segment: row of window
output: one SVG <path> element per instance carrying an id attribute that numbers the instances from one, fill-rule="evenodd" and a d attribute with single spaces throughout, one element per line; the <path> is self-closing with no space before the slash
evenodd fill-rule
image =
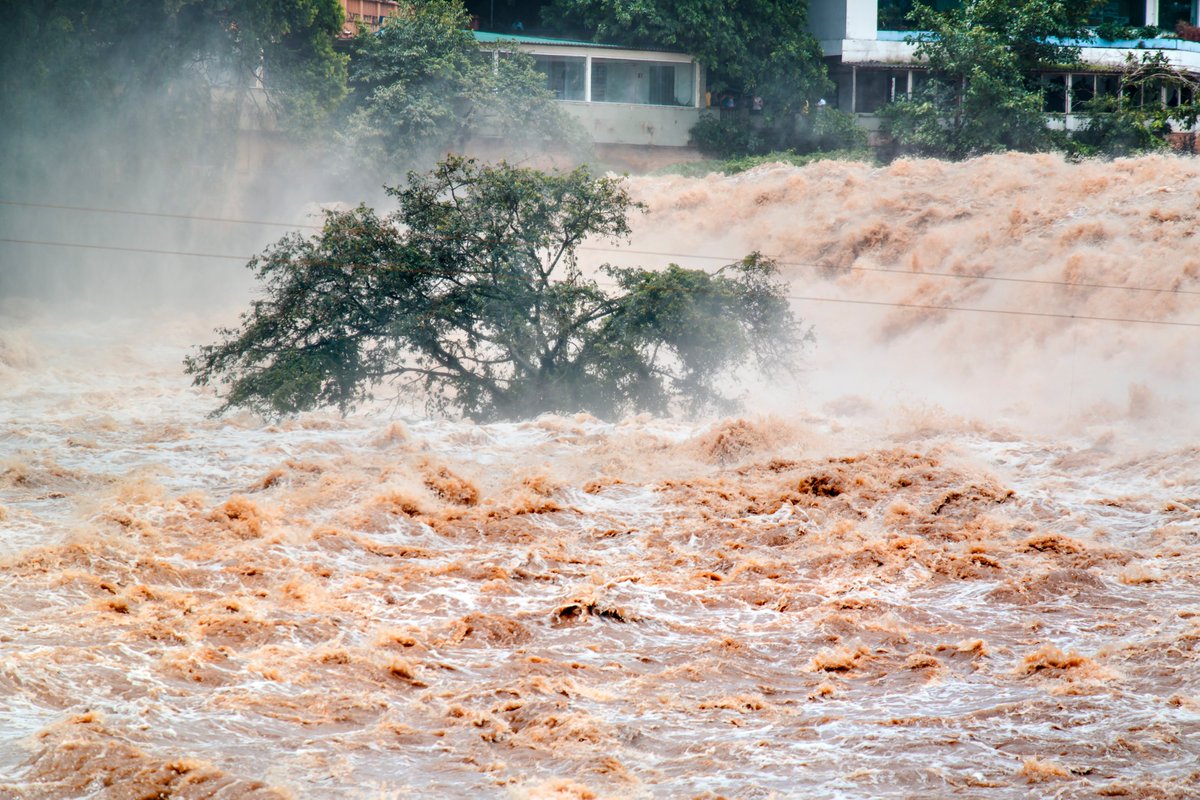
<path id="1" fill-rule="evenodd" d="M 1089 19 L 1094 24 L 1113 24 L 1129 26 L 1146 26 L 1149 22 L 1146 12 L 1147 8 L 1145 0 L 1111 0 L 1097 6 L 1091 13 Z M 913 24 L 906 18 L 914 6 L 914 0 L 881 0 L 878 6 L 878 25 L 880 30 L 910 30 Z M 1170 30 L 1180 21 L 1191 22 L 1194 12 L 1192 0 L 1158 0 L 1158 27 Z M 931 6 L 940 12 L 960 5 L 959 0 L 929 0 L 923 5 Z"/>
<path id="2" fill-rule="evenodd" d="M 591 63 L 591 101 L 651 105 L 692 106 L 694 102 L 694 65 L 613 59 L 592 58 Z M 547 85 L 558 100 L 585 101 L 587 97 L 587 78 L 588 60 L 582 57 L 534 55 L 535 67 L 546 76 Z"/>
<path id="3" fill-rule="evenodd" d="M 1048 113 L 1065 113 L 1081 111 L 1083 104 L 1097 97 L 1113 97 L 1123 91 L 1127 101 L 1140 105 L 1155 104 L 1171 108 L 1190 103 L 1193 99 L 1193 92 L 1190 88 L 1157 84 L 1138 87 L 1127 87 L 1122 90 L 1120 76 L 1108 74 L 1068 74 L 1045 74 L 1041 78 L 1044 93 L 1044 110 Z"/>
<path id="4" fill-rule="evenodd" d="M 920 91 L 929 79 L 927 71 L 907 69 L 857 69 L 853 73 L 838 76 L 840 108 L 858 113 L 873 113 L 894 100 Z M 1100 96 L 1116 96 L 1121 90 L 1121 77 L 1117 74 L 1089 73 L 1046 73 L 1040 79 L 1044 94 L 1044 110 L 1048 113 L 1065 113 L 1082 111 L 1081 104 Z M 1191 102 L 1193 98 L 1192 89 L 1162 85 L 1152 85 L 1138 89 L 1126 89 L 1126 99 L 1140 104 L 1158 103 L 1167 107 L 1174 107 Z"/>

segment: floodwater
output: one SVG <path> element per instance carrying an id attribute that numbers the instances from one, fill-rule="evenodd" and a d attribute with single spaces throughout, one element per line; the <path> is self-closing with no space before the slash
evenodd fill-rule
<path id="1" fill-rule="evenodd" d="M 1047 156 L 1001 156 L 959 164 L 900 162 L 887 168 L 831 163 L 704 179 L 634 178 L 632 191 L 650 207 L 625 250 L 610 260 L 704 264 L 754 248 L 780 257 L 799 311 L 818 334 L 799 377 L 749 385 L 745 416 L 718 420 L 554 418 L 484 426 L 424 418 L 384 405 L 344 418 L 319 412 L 272 424 L 244 414 L 208 419 L 215 398 L 191 387 L 179 364 L 189 349 L 235 318 L 237 306 L 94 319 L 9 309 L 0 343 L 0 798 L 1026 798 L 1183 798 L 1200 794 L 1200 445 L 1193 409 L 1200 355 L 1200 162 L 1159 157 L 1075 166 Z"/>

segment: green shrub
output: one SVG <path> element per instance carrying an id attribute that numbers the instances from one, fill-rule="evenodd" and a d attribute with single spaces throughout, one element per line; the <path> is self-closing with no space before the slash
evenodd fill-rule
<path id="1" fill-rule="evenodd" d="M 711 159 L 674 164 L 656 171 L 655 175 L 678 175 L 686 177 L 701 177 L 713 173 L 730 175 L 739 173 L 765 164 L 782 163 L 797 166 L 802 166 L 819 161 L 829 160 L 870 162 L 874 160 L 870 151 L 865 148 L 826 151 L 804 154 L 800 154 L 790 151 L 780 151 L 748 156 L 744 156 L 727 159 Z"/>
<path id="2" fill-rule="evenodd" d="M 743 115 L 704 116 L 691 130 L 692 142 L 706 155 L 724 159 L 788 151 L 804 153 L 861 149 L 867 146 L 867 133 L 857 126 L 854 115 L 830 108 L 810 108 L 802 113 L 783 115 L 778 117 Z"/>
<path id="3" fill-rule="evenodd" d="M 797 116 L 795 149 L 800 152 L 834 151 L 862 149 L 868 145 L 867 132 L 859 127 L 853 114 L 830 108 L 821 108 L 810 110 Z"/>
<path id="4" fill-rule="evenodd" d="M 702 116 L 698 123 L 690 131 L 692 141 L 699 150 L 706 155 L 721 158 L 751 154 L 763 151 L 765 143 L 760 127 L 751 122 L 750 117 L 742 115 L 726 115 L 710 114 Z"/>

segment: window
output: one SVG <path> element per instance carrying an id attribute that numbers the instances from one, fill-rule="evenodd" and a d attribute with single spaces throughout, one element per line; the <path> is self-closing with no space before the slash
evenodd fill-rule
<path id="1" fill-rule="evenodd" d="M 913 96 L 916 97 L 920 96 L 929 84 L 931 79 L 928 70 L 914 70 L 912 75 L 913 81 Z"/>
<path id="2" fill-rule="evenodd" d="M 1106 97 L 1115 97 L 1120 93 L 1121 87 L 1121 75 L 1100 75 L 1096 76 L 1096 92 L 1097 96 Z"/>
<path id="3" fill-rule="evenodd" d="M 675 65 L 653 65 L 648 68 L 649 80 L 649 103 L 659 105 L 675 105 Z"/>
<path id="4" fill-rule="evenodd" d="M 891 101 L 891 76 L 888 71 L 878 70 L 863 70 L 859 69 L 856 76 L 856 85 L 855 112 L 860 113 L 873 113 Z"/>
<path id="5" fill-rule="evenodd" d="M 592 102 L 605 102 L 607 99 L 607 65 L 601 62 L 594 61 L 592 67 Z"/>
<path id="6" fill-rule="evenodd" d="M 1146 19 L 1145 11 L 1146 5 L 1144 0 L 1111 0 L 1100 5 L 1090 14 L 1089 19 L 1093 24 L 1112 24 L 1128 26 L 1144 26 Z"/>
<path id="7" fill-rule="evenodd" d="M 1041 81 L 1043 91 L 1044 103 L 1043 110 L 1047 113 L 1066 113 L 1066 75 L 1060 74 L 1047 74 L 1042 76 Z"/>
<path id="8" fill-rule="evenodd" d="M 694 68 L 692 64 L 682 64 L 614 59 L 603 59 L 593 58 L 592 67 L 592 102 L 606 102 L 657 105 L 693 106 Z"/>
<path id="9" fill-rule="evenodd" d="M 1159 27 L 1173 30 L 1179 21 L 1192 23 L 1192 0 L 1159 0 Z"/>
<path id="10" fill-rule="evenodd" d="M 586 63 L 584 58 L 555 57 L 534 55 L 535 68 L 546 76 L 547 86 L 554 94 L 555 99 L 581 101 L 585 99 L 585 77 Z"/>
<path id="11" fill-rule="evenodd" d="M 1071 105 L 1072 111 L 1077 112 L 1084 110 L 1084 105 L 1095 97 L 1096 91 L 1096 76 L 1089 74 L 1087 75 L 1073 75 L 1071 79 Z"/>
<path id="12" fill-rule="evenodd" d="M 907 15 L 911 12 L 915 4 L 914 0 L 881 0 L 878 5 L 878 29 L 902 31 L 914 29 L 914 24 L 907 19 Z M 942 12 L 961 6 L 961 0 L 926 0 L 923 4 L 937 11 Z"/>

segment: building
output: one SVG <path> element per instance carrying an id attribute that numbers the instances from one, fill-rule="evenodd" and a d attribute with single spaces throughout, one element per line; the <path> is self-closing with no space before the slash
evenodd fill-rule
<path id="1" fill-rule="evenodd" d="M 345 15 L 345 20 L 340 36 L 344 38 L 350 38 L 356 35 L 360 30 L 374 31 L 378 30 L 386 18 L 400 14 L 403 6 L 396 0 L 341 0 Z"/>
<path id="2" fill-rule="evenodd" d="M 546 75 L 547 84 L 567 111 L 577 118 L 598 145 L 682 148 L 688 145 L 690 129 L 696 124 L 705 105 L 705 75 L 703 67 L 690 55 L 665 51 L 636 49 L 613 45 L 549 38 L 474 31 L 476 41 L 498 53 L 511 48 L 530 54 L 534 58 L 537 69 Z"/>
<path id="3" fill-rule="evenodd" d="M 911 94 L 925 78 L 925 71 L 914 56 L 915 45 L 906 42 L 913 32 L 905 29 L 905 16 L 912 6 L 911 0 L 883 2 L 876 0 L 811 0 L 809 27 L 820 43 L 837 90 L 832 104 L 843 110 L 860 115 L 860 123 L 869 130 L 877 127 L 876 111 L 897 97 Z M 1200 42 L 1154 36 L 1108 41 L 1097 38 L 1080 41 L 1082 66 L 1079 70 L 1047 72 L 1041 76 L 1046 87 L 1046 110 L 1054 125 L 1073 127 L 1080 121 L 1072 115 L 1079 102 L 1100 94 L 1116 92 L 1120 70 L 1130 52 L 1136 57 L 1147 50 L 1160 50 L 1176 68 L 1200 76 Z M 1100 23 L 1173 29 L 1177 21 L 1199 24 L 1200 0 L 1128 0 L 1107 3 L 1099 9 L 1096 18 Z M 946 0 L 933 0 L 932 5 L 943 9 L 958 3 Z M 1178 102 L 1179 98 L 1167 97 L 1165 88 L 1162 103 Z"/>
<path id="4" fill-rule="evenodd" d="M 691 128 L 697 123 L 705 103 L 705 75 L 703 67 L 691 55 L 569 40 L 473 30 L 473 34 L 480 45 L 498 54 L 512 48 L 533 55 L 537 68 L 546 75 L 548 85 L 569 114 L 575 116 L 600 148 L 622 149 L 627 156 L 638 149 L 687 148 Z M 395 0 L 341 0 L 346 18 L 341 37 L 351 38 L 361 30 L 378 31 L 387 18 L 402 14 L 406 5 Z M 686 158 L 693 154 L 681 152 L 672 157 Z M 666 154 L 657 154 L 650 160 L 661 160 Z"/>

